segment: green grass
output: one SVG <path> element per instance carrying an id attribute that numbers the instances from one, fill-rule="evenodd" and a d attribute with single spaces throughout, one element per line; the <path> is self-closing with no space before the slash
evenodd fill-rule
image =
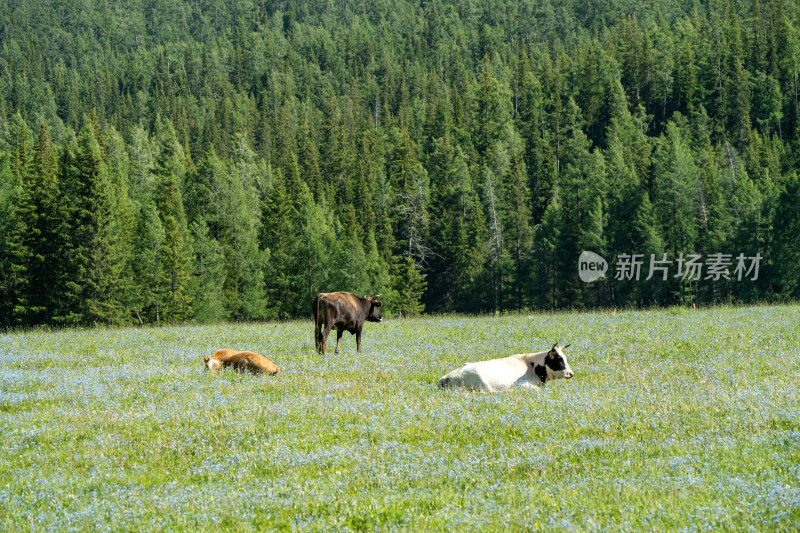
<path id="1" fill-rule="evenodd" d="M 316 355 L 310 322 L 22 333 L 0 336 L 0 530 L 397 530 L 552 531 L 799 530 L 800 517 L 800 306 L 635 312 L 535 315 L 474 318 L 440 317 L 366 324 L 362 355 L 355 352 L 355 338 L 345 335 L 342 354 Z M 567 353 L 576 378 L 549 383 L 545 389 L 493 394 L 438 390 L 437 379 L 462 363 L 545 349 L 555 342 L 572 343 Z M 202 371 L 202 356 L 224 347 L 247 349 L 266 355 L 283 369 L 279 378 Z"/>

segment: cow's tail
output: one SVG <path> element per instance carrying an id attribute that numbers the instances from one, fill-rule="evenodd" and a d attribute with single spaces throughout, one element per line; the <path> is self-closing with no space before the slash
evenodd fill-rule
<path id="1" fill-rule="evenodd" d="M 321 341 L 320 324 L 319 316 L 320 308 L 320 304 L 323 297 L 320 293 L 314 300 L 312 304 L 312 309 L 314 320 L 314 329 L 315 347 L 319 352 L 322 349 L 320 345 Z"/>

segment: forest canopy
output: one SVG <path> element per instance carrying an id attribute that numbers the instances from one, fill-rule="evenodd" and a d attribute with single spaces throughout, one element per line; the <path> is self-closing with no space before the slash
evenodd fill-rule
<path id="1" fill-rule="evenodd" d="M 17 1 L 0 3 L 0 327 L 53 326 L 276 319 L 308 316 L 317 291 L 347 290 L 361 295 L 383 293 L 388 314 L 503 312 L 534 309 L 704 304 L 794 299 L 800 296 L 800 140 L 798 70 L 800 66 L 800 5 L 779 0 L 745 2 L 461 0 L 369 2 L 210 0 Z M 578 257 L 588 249 L 609 261 L 607 276 L 587 284 L 578 277 Z M 619 260 L 641 257 L 641 279 L 619 273 Z M 706 268 L 697 277 L 684 275 L 688 258 L 699 257 Z M 759 258 L 758 273 L 736 269 Z M 671 269 L 645 279 L 659 263 Z M 728 267 L 718 276 L 709 273 L 714 264 Z"/>

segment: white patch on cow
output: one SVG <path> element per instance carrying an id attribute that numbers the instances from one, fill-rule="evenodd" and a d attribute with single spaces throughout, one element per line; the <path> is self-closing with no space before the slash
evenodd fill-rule
<path id="1" fill-rule="evenodd" d="M 211 359 L 207 362 L 207 366 L 208 370 L 213 371 L 218 371 L 221 366 L 221 362 L 215 359 Z"/>

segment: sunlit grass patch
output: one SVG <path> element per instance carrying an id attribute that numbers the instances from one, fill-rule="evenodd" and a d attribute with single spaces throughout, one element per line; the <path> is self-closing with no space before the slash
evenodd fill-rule
<path id="1" fill-rule="evenodd" d="M 128 529 L 335 530 L 642 530 L 719 529 L 795 530 L 800 520 L 800 350 L 799 307 L 754 307 L 702 310 L 620 311 L 615 315 L 569 313 L 466 318 L 454 316 L 386 321 L 365 326 L 362 354 L 355 351 L 355 339 L 346 333 L 341 354 L 315 354 L 311 321 L 141 329 L 38 332 L 0 335 L 0 530 Z M 556 341 L 573 345 L 566 351 L 577 377 L 548 384 L 544 389 L 493 394 L 437 389 L 437 378 L 464 362 L 546 349 Z M 204 372 L 201 358 L 220 348 L 248 349 L 265 355 L 281 367 L 280 377 Z"/>

